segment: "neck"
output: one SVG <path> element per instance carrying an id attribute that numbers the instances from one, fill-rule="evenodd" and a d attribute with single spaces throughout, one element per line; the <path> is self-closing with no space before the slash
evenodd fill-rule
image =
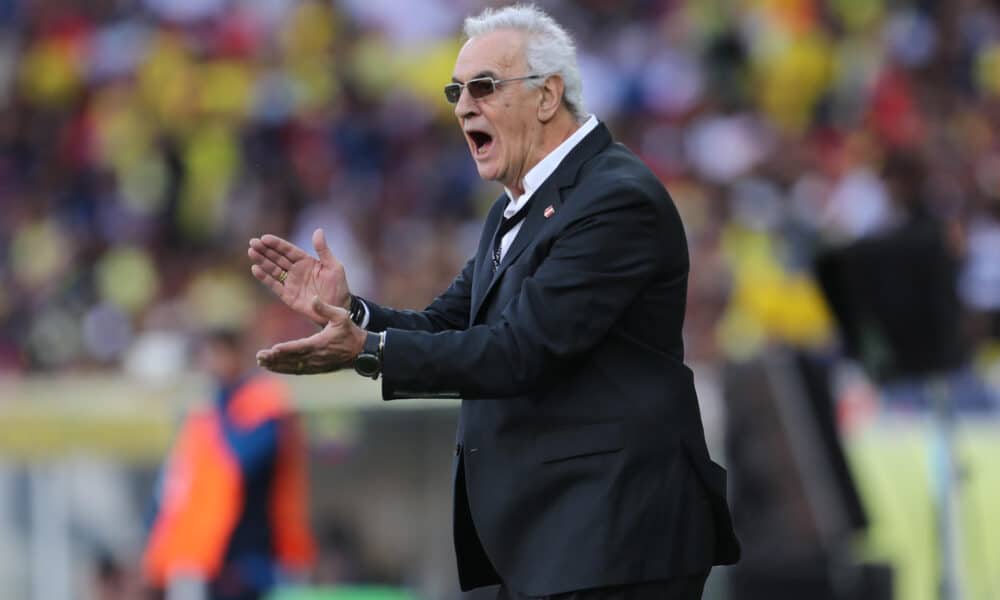
<path id="1" fill-rule="evenodd" d="M 571 136 L 581 125 L 568 110 L 563 109 L 550 121 L 542 126 L 536 141 L 529 150 L 527 158 L 515 181 L 506 186 L 518 196 L 524 193 L 523 179 L 525 175 L 543 159 Z"/>

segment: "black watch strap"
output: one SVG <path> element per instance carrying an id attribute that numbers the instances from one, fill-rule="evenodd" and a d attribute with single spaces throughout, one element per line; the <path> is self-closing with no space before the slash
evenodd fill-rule
<path id="1" fill-rule="evenodd" d="M 349 314 L 350 318 L 356 325 L 361 326 L 365 315 L 365 307 L 361 300 L 356 296 L 352 294 L 351 296 Z"/>
<path id="2" fill-rule="evenodd" d="M 381 346 L 382 342 L 382 336 L 380 333 L 372 332 L 368 332 L 363 348 L 363 353 L 375 355 L 381 364 L 382 352 Z"/>

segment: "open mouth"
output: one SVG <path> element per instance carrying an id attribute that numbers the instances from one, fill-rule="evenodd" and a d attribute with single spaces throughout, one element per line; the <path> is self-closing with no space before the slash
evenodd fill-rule
<path id="1" fill-rule="evenodd" d="M 486 154 L 493 145 L 493 140 L 492 136 L 484 132 L 471 130 L 466 132 L 474 147 L 474 156 L 482 156 Z"/>

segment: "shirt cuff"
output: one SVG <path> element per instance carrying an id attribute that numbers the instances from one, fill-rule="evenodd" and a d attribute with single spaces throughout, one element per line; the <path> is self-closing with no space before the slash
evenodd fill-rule
<path id="1" fill-rule="evenodd" d="M 364 315 L 359 325 L 363 329 L 367 329 L 370 319 L 370 311 L 367 305 L 364 301 L 359 298 L 359 301 L 364 311 Z"/>

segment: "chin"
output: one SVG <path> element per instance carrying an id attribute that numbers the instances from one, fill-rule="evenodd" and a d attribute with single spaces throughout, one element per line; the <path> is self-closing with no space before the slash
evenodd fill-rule
<path id="1" fill-rule="evenodd" d="M 494 168 L 490 165 L 484 165 L 477 163 L 477 171 L 481 179 L 488 181 L 494 181 L 498 179 L 499 175 Z"/>

